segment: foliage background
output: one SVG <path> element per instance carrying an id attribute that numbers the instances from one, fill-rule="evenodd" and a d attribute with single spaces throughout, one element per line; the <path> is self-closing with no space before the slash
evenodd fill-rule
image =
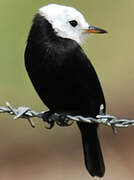
<path id="1" fill-rule="evenodd" d="M 94 35 L 89 38 L 83 46 L 84 49 L 92 61 L 94 65 L 102 84 L 107 103 L 107 112 L 115 115 L 121 118 L 122 117 L 134 119 L 134 100 L 133 96 L 134 88 L 134 44 L 134 1 L 130 0 L 119 0 L 114 2 L 109 0 L 82 0 L 67 0 L 69 1 L 61 0 L 37 0 L 20 0 L 0 0 L 0 105 L 4 105 L 7 100 L 12 104 L 17 107 L 21 105 L 29 106 L 38 111 L 47 110 L 34 90 L 28 77 L 24 65 L 24 52 L 28 33 L 31 25 L 32 19 L 38 8 L 49 3 L 57 3 L 77 7 L 84 15 L 89 23 L 105 29 L 110 33 L 103 35 Z M 44 129 L 44 124 L 40 121 L 36 120 L 37 128 L 33 130 L 25 120 L 12 121 L 12 117 L 0 113 L 0 180 L 30 179 L 32 180 L 37 179 L 41 180 L 45 179 L 58 180 L 75 179 L 73 178 L 87 180 L 91 178 L 85 169 L 82 155 L 82 151 L 80 135 L 76 125 L 69 128 L 55 128 L 50 131 Z M 105 160 L 106 168 L 106 174 L 103 180 L 121 179 L 125 179 L 133 180 L 134 172 L 134 157 L 133 153 L 134 149 L 133 132 L 133 128 L 119 130 L 117 136 L 113 136 L 111 128 L 100 127 L 99 131 L 101 143 Z"/>

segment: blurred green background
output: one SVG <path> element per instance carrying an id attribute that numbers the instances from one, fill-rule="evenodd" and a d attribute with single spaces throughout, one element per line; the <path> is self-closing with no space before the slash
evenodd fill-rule
<path id="1" fill-rule="evenodd" d="M 48 110 L 46 109 L 33 88 L 31 83 L 27 75 L 24 65 L 24 51 L 28 34 L 32 21 L 34 15 L 41 6 L 51 3 L 57 3 L 72 6 L 78 9 L 83 13 L 90 24 L 106 29 L 109 33 L 105 35 L 91 35 L 82 46 L 94 65 L 102 84 L 107 104 L 107 112 L 115 115 L 119 117 L 134 119 L 134 100 L 133 96 L 134 88 L 134 73 L 133 69 L 134 63 L 134 1 L 130 0 L 119 0 L 114 2 L 107 0 L 82 0 L 67 1 L 61 0 L 50 1 L 46 0 L 20 0 L 0 0 L 0 105 L 4 106 L 7 100 L 15 107 L 22 106 L 28 106 L 37 111 Z M 87 180 L 92 179 L 88 174 L 84 166 L 80 135 L 76 125 L 68 128 L 62 128 L 56 127 L 50 131 L 45 129 L 42 120 L 36 119 L 37 128 L 32 129 L 25 120 L 19 120 L 13 121 L 11 116 L 4 114 L 0 114 L 0 180 L 30 179 L 34 180 L 36 179 L 65 180 L 69 178 L 73 180 L 74 178 Z M 134 174 L 134 157 L 133 155 L 134 147 L 133 136 L 134 138 L 133 128 L 119 130 L 116 136 L 113 135 L 111 129 L 106 127 L 100 127 L 99 131 L 101 143 L 106 165 L 106 174 L 103 180 L 121 179 L 125 179 L 133 180 Z"/>

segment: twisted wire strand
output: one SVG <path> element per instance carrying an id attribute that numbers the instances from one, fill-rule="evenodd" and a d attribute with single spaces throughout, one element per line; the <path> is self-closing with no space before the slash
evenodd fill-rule
<path id="1" fill-rule="evenodd" d="M 67 126 L 72 125 L 73 122 L 78 122 L 78 121 L 86 123 L 95 123 L 102 124 L 106 126 L 108 126 L 112 128 L 114 133 L 116 133 L 116 128 L 125 128 L 130 126 L 134 126 L 134 120 L 123 119 L 119 119 L 115 116 L 107 114 L 103 114 L 103 111 L 104 107 L 102 104 L 100 107 L 100 111 L 99 115 L 96 116 L 96 118 L 88 117 L 84 117 L 79 115 L 75 116 L 70 115 L 66 114 L 61 114 L 55 113 L 50 116 L 49 115 L 49 120 L 45 118 L 44 120 L 44 111 L 40 112 L 37 112 L 28 107 L 20 106 L 22 107 L 14 108 L 13 108 L 7 101 L 6 106 L 0 106 L 0 113 L 8 113 L 11 115 L 15 115 L 14 118 L 14 119 L 18 119 L 20 118 L 28 120 L 28 121 L 33 128 L 35 127 L 35 122 L 34 124 L 33 118 L 39 118 L 48 123 L 53 121 L 55 123 L 60 126 Z M 64 123 L 62 122 L 63 120 L 64 122 Z"/>

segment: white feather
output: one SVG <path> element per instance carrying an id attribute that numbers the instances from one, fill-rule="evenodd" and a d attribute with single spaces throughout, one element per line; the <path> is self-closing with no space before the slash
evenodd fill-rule
<path id="1" fill-rule="evenodd" d="M 80 44 L 83 41 L 86 34 L 85 32 L 84 34 L 84 30 L 87 29 L 88 29 L 89 25 L 86 21 L 83 15 L 78 11 L 74 8 L 66 6 L 55 4 L 50 4 L 48 5 L 43 7 L 39 9 L 39 14 L 48 20 L 51 24 L 53 28 L 57 34 L 57 35 L 61 37 L 66 38 L 72 39 L 76 41 Z M 69 21 L 73 21 L 71 20 L 76 20 L 78 23 L 79 24 L 75 27 L 71 26 L 69 22 Z"/>

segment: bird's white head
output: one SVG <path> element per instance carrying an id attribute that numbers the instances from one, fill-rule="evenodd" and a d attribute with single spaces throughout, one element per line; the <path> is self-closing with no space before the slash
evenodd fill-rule
<path id="1" fill-rule="evenodd" d="M 74 40 L 80 44 L 84 39 L 87 33 L 105 33 L 106 31 L 99 28 L 97 28 L 88 24 L 85 19 L 83 15 L 77 10 L 74 8 L 66 6 L 55 4 L 48 4 L 50 5 L 43 6 L 43 7 L 39 9 L 39 14 L 49 21 L 49 24 L 50 22 L 52 26 L 57 35 L 61 37 L 70 39 Z"/>

